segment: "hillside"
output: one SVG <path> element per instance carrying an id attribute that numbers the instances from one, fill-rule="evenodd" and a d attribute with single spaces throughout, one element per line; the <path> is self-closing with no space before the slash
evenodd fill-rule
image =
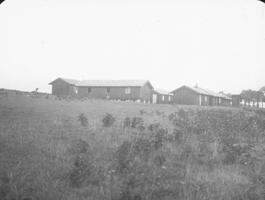
<path id="1" fill-rule="evenodd" d="M 68 200 L 85 199 L 102 200 L 106 199 L 117 200 L 128 200 L 219 199 L 264 199 L 265 181 L 265 112 L 261 110 L 249 110 L 226 107 L 203 107 L 189 106 L 155 105 L 125 102 L 117 102 L 98 100 L 78 101 L 55 100 L 43 98 L 35 98 L 17 95 L 9 97 L 4 96 L 0 98 L 0 199 L 10 200 L 15 199 L 37 199 L 44 200 L 64 199 Z"/>

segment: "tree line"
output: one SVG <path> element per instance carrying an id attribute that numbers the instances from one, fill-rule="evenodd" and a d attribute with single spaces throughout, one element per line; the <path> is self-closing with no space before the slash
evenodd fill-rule
<path id="1" fill-rule="evenodd" d="M 243 90 L 240 95 L 242 100 L 244 101 L 244 105 L 247 106 L 247 105 L 251 105 L 252 102 L 253 107 L 255 104 L 258 108 L 259 107 L 261 102 L 262 106 L 262 108 L 265 101 L 265 86 L 263 87 L 259 90 L 258 91 L 249 89 L 250 90 Z"/>

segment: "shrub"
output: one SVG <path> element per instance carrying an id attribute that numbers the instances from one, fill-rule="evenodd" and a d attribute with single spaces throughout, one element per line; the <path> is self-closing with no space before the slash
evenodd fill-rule
<path id="1" fill-rule="evenodd" d="M 131 127 L 131 119 L 128 117 L 125 118 L 123 123 L 124 127 L 128 128 Z"/>
<path id="2" fill-rule="evenodd" d="M 247 163 L 250 157 L 251 145 L 236 143 L 232 141 L 223 141 L 223 151 L 224 155 L 223 164 L 228 164 L 226 165 L 238 163 L 244 164 Z"/>
<path id="3" fill-rule="evenodd" d="M 179 143 L 181 143 L 183 139 L 184 135 L 183 129 L 182 131 L 180 128 L 174 128 L 173 132 L 174 138 L 175 141 Z"/>
<path id="4" fill-rule="evenodd" d="M 179 118 L 183 119 L 187 119 L 188 117 L 188 112 L 181 108 L 182 109 L 178 110 L 177 114 Z"/>
<path id="5" fill-rule="evenodd" d="M 159 112 L 161 111 L 156 110 L 156 115 L 161 116 L 159 115 L 164 115 L 164 112 Z"/>
<path id="6" fill-rule="evenodd" d="M 134 142 L 133 148 L 133 152 L 134 156 L 138 156 L 141 160 L 145 161 L 149 161 L 148 160 L 152 151 L 152 146 L 151 141 L 145 138 L 141 137 L 137 138 Z"/>
<path id="7" fill-rule="evenodd" d="M 82 126 L 87 127 L 88 123 L 88 120 L 84 113 L 82 113 L 78 116 L 78 120 Z"/>
<path id="8" fill-rule="evenodd" d="M 69 173 L 70 187 L 75 188 L 80 188 L 85 185 L 85 184 L 87 180 L 90 176 L 92 172 L 92 164 L 88 156 L 83 155 L 77 155 L 75 159 L 72 168 Z"/>
<path id="9" fill-rule="evenodd" d="M 157 130 L 160 126 L 160 124 L 158 123 L 153 123 L 149 125 L 148 128 L 149 131 L 153 131 Z"/>
<path id="10" fill-rule="evenodd" d="M 153 161 L 156 166 L 161 167 L 166 161 L 166 157 L 162 154 L 158 154 L 160 155 L 156 155 Z"/>
<path id="11" fill-rule="evenodd" d="M 69 147 L 69 152 L 72 154 L 76 154 L 76 155 L 84 153 L 89 153 L 90 151 L 90 147 L 89 145 L 85 140 L 81 139 L 77 139 L 73 141 L 70 148 Z"/>
<path id="12" fill-rule="evenodd" d="M 118 164 L 117 169 L 121 174 L 124 170 L 129 169 L 130 159 L 130 154 L 131 146 L 132 146 L 131 142 L 127 141 L 124 141 L 119 147 L 117 151 L 116 152 L 116 159 Z"/>
<path id="13" fill-rule="evenodd" d="M 172 121 L 176 116 L 176 114 L 175 113 L 171 113 L 168 117 L 169 121 Z"/>
<path id="14" fill-rule="evenodd" d="M 146 111 L 141 109 L 139 112 L 140 112 L 140 115 L 144 115 L 146 112 Z"/>
<path id="15" fill-rule="evenodd" d="M 103 126 L 106 127 L 111 127 L 114 123 L 116 121 L 115 117 L 108 113 L 104 116 L 104 117 L 102 121 L 103 122 Z"/>
<path id="16" fill-rule="evenodd" d="M 145 130 L 145 126 L 142 124 L 138 126 L 137 129 L 138 131 L 143 132 Z"/>
<path id="17" fill-rule="evenodd" d="M 152 142 L 155 150 L 156 150 L 162 147 L 165 141 L 166 141 L 166 137 L 167 133 L 168 133 L 166 129 L 161 128 L 159 129 L 152 134 Z"/>
<path id="18" fill-rule="evenodd" d="M 144 124 L 144 122 L 143 118 L 139 117 L 133 117 L 131 123 L 131 127 L 134 128 L 138 128 L 136 127 L 140 126 Z"/>

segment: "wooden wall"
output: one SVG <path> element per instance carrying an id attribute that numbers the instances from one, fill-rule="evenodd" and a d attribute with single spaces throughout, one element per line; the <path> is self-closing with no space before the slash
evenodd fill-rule
<path id="1" fill-rule="evenodd" d="M 75 90 L 75 86 L 71 85 L 70 84 L 63 81 L 59 79 L 60 80 L 58 80 L 52 84 L 52 94 L 60 97 L 74 96 L 76 95 Z"/>
<path id="2" fill-rule="evenodd" d="M 160 104 L 171 104 L 173 100 L 173 96 L 172 95 L 162 94 L 155 92 L 153 93 L 157 95 L 157 102 L 155 103 Z M 163 101 L 163 97 L 164 95 L 164 99 Z"/>
<path id="3" fill-rule="evenodd" d="M 152 89 L 148 83 L 145 84 L 145 85 L 140 88 L 140 99 L 148 102 L 151 102 L 151 100 L 153 92 L 153 87 Z"/>
<path id="4" fill-rule="evenodd" d="M 188 89 L 184 88 L 180 88 L 180 89 L 173 92 L 173 102 L 174 104 L 189 105 L 200 105 L 199 98 L 199 94 L 196 93 Z M 204 102 L 204 98 L 202 98 L 202 102 Z"/>
<path id="5" fill-rule="evenodd" d="M 81 97 L 85 97 L 93 99 L 103 99 L 130 100 L 136 100 L 140 99 L 140 87 L 130 87 L 130 94 L 126 94 L 125 91 L 128 87 L 79 87 L 78 90 L 78 96 Z M 91 90 L 91 92 L 88 92 L 89 89 L 88 88 L 92 89 Z M 108 88 L 109 88 L 109 92 L 108 93 Z"/>
<path id="6" fill-rule="evenodd" d="M 153 91 L 151 87 L 148 83 L 141 87 L 89 87 L 83 86 L 81 87 L 77 87 L 66 82 L 62 80 L 58 79 L 58 80 L 52 83 L 52 94 L 58 96 L 62 97 L 66 97 L 70 96 L 74 97 L 85 98 L 83 97 L 94 99 L 106 99 L 127 100 L 131 100 L 135 101 L 140 99 L 142 101 L 151 102 L 152 91 Z M 128 88 L 130 88 L 130 93 L 126 93 L 125 90 Z M 89 88 L 90 88 L 91 91 L 89 93 Z"/>

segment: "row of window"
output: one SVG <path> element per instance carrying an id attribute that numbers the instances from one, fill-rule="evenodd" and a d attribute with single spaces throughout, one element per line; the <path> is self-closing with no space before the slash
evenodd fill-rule
<path id="1" fill-rule="evenodd" d="M 220 98 L 214 100 L 217 104 L 219 102 L 220 105 L 222 103 L 222 99 Z M 209 98 L 206 96 L 204 96 L 204 101 L 207 102 Z M 199 97 L 200 102 L 201 104 L 201 94 Z"/>
<path id="2" fill-rule="evenodd" d="M 163 94 L 162 99 L 162 101 L 165 101 L 165 96 Z M 168 96 L 168 101 L 171 101 L 171 96 Z"/>
<path id="3" fill-rule="evenodd" d="M 131 88 L 125 88 L 125 94 L 131 94 Z M 90 93 L 92 92 L 92 88 L 88 87 L 87 92 Z M 107 93 L 110 93 L 110 89 L 108 86 L 107 91 Z M 76 93 L 77 93 L 77 92 L 76 91 Z"/>
<path id="4" fill-rule="evenodd" d="M 127 88 L 125 88 L 125 94 L 131 94 L 131 88 L 129 87 Z M 90 87 L 88 87 L 87 90 L 88 93 L 91 93 L 92 92 L 92 88 Z M 77 95 L 78 91 L 76 87 L 75 88 L 74 86 L 74 91 Z M 171 101 L 172 100 L 170 95 L 169 97 L 168 95 L 168 101 Z M 108 86 L 107 91 L 107 93 L 110 93 L 110 89 Z M 165 97 L 163 94 L 162 99 L 162 101 L 165 101 Z"/>

